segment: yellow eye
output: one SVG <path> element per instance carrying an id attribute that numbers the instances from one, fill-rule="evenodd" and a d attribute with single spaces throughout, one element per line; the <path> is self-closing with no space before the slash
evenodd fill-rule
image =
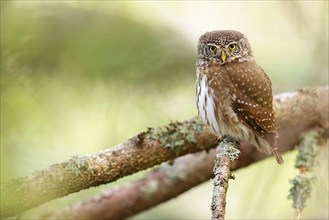
<path id="1" fill-rule="evenodd" d="M 215 46 L 209 46 L 208 48 L 210 52 L 215 53 L 217 49 Z"/>
<path id="2" fill-rule="evenodd" d="M 229 45 L 228 44 L 229 49 L 233 51 L 236 49 L 236 44 L 234 43 Z"/>

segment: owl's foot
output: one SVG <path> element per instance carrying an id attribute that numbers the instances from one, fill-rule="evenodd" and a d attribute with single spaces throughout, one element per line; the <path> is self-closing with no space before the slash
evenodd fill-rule
<path id="1" fill-rule="evenodd" d="M 239 144 L 239 140 L 236 139 L 230 136 L 226 135 L 224 136 L 223 137 L 222 141 L 226 140 L 224 141 L 229 142 L 233 142 L 237 144 L 238 145 Z"/>
<path id="2" fill-rule="evenodd" d="M 220 136 L 222 137 L 218 137 L 217 142 L 218 144 L 222 142 L 225 138 L 225 136 Z"/>

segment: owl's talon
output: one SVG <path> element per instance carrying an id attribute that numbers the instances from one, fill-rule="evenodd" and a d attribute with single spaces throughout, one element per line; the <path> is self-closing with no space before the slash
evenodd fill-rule
<path id="1" fill-rule="evenodd" d="M 223 136 L 217 139 L 217 143 L 218 143 L 222 142 L 225 138 L 225 136 Z"/>

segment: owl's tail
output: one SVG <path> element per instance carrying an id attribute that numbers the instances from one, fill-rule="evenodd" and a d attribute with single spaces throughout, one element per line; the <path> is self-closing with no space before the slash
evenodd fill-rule
<path id="1" fill-rule="evenodd" d="M 282 165 L 284 162 L 283 158 L 282 157 L 280 152 L 279 151 L 278 147 L 277 146 L 272 148 L 273 155 L 274 155 L 276 160 L 278 164 Z"/>
<path id="2" fill-rule="evenodd" d="M 278 164 L 280 164 L 280 165 L 284 163 L 284 161 L 282 157 L 280 151 L 279 153 L 279 149 L 277 146 L 275 136 L 269 136 L 274 139 L 272 139 L 273 143 L 271 145 L 268 141 L 261 137 L 256 135 L 255 138 L 255 146 L 262 151 L 267 154 L 271 154 L 271 150 Z"/>

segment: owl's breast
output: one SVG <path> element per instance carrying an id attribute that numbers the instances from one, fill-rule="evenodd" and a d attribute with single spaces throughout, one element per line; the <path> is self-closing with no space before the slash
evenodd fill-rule
<path id="1" fill-rule="evenodd" d="M 217 97 L 215 97 L 214 91 L 208 84 L 207 76 L 203 74 L 198 79 L 196 83 L 196 98 L 198 113 L 203 122 L 207 124 L 213 131 L 217 136 L 220 136 L 219 125 L 220 120 L 218 117 L 216 109 L 218 108 L 218 103 L 216 103 Z"/>
<path id="2" fill-rule="evenodd" d="M 196 84 L 196 98 L 198 113 L 203 122 L 209 126 L 215 134 L 215 135 L 219 137 L 223 135 L 229 135 L 238 139 L 241 139 L 242 136 L 249 136 L 248 133 L 249 133 L 247 128 L 241 124 L 236 114 L 233 110 L 231 105 L 234 98 L 230 92 L 230 88 L 225 79 L 225 75 L 218 68 L 213 68 L 214 71 L 199 70 L 198 74 L 197 72 L 198 78 Z"/>

